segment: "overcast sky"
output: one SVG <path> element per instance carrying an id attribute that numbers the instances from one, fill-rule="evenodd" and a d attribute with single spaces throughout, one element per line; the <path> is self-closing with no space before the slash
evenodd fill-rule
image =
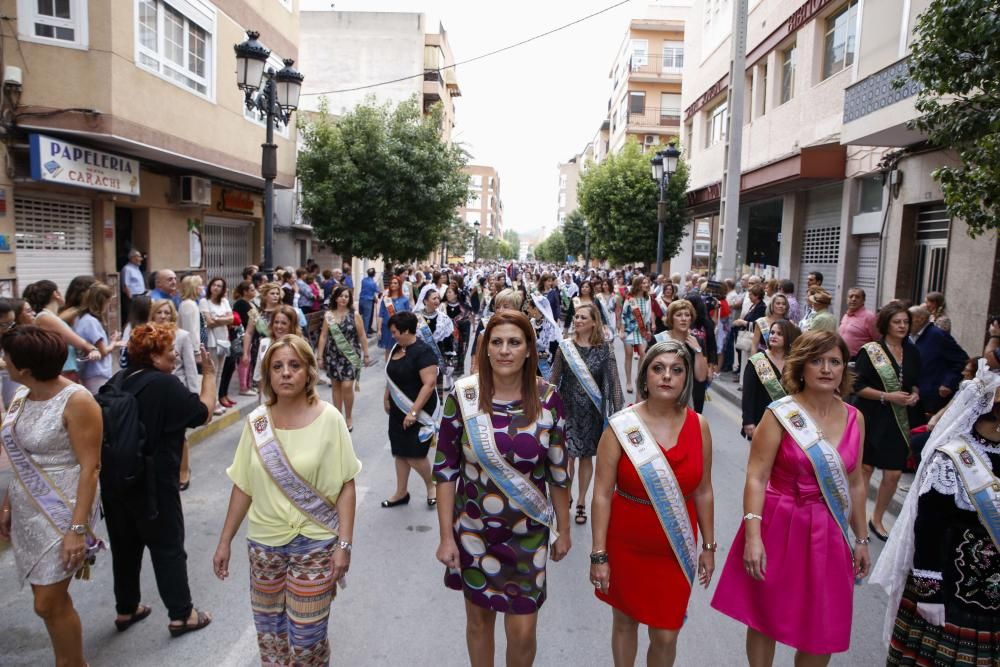
<path id="1" fill-rule="evenodd" d="M 610 92 L 609 71 L 632 15 L 641 16 L 650 0 L 637 0 L 530 44 L 456 69 L 462 95 L 456 102 L 455 140 L 463 143 L 473 155 L 475 163 L 495 166 L 500 173 L 505 228 L 531 233 L 545 225 L 550 231 L 556 221 L 558 176 L 557 165 L 581 151 L 595 135 L 605 115 Z M 445 26 L 456 61 L 462 61 L 556 27 L 614 4 L 617 0 L 508 0 L 492 3 L 457 0 L 338 0 L 334 4 L 339 11 L 391 11 L 422 12 Z M 330 9 L 330 1 L 301 0 L 302 11 Z M 359 86 L 376 82 L 358 81 Z"/>

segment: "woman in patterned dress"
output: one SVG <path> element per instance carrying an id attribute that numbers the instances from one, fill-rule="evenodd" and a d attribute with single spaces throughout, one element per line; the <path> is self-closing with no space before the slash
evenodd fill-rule
<path id="1" fill-rule="evenodd" d="M 594 472 L 593 461 L 607 418 L 622 408 L 623 400 L 616 362 L 611 342 L 605 342 L 597 308 L 594 304 L 583 304 L 574 313 L 574 336 L 572 341 L 601 392 L 601 409 L 597 408 L 584 389 L 576 375 L 568 366 L 561 348 L 557 350 L 550 380 L 558 389 L 564 401 L 567 413 L 566 436 L 567 449 L 570 457 L 570 478 L 579 477 L 575 523 L 586 524 L 586 498 Z M 575 474 L 574 464 L 578 460 L 579 475 Z"/>
<path id="2" fill-rule="evenodd" d="M 362 367 L 370 365 L 371 359 L 369 353 L 367 336 L 359 336 L 358 332 L 363 330 L 363 322 L 360 314 L 353 308 L 353 290 L 345 286 L 338 286 L 332 293 L 329 310 L 325 315 L 317 347 L 320 352 L 319 368 L 328 370 L 332 388 L 332 404 L 344 415 L 349 431 L 353 431 L 352 413 L 354 401 L 355 385 L 359 381 Z M 337 326 L 363 366 L 355 367 L 350 359 L 338 347 L 330 331 L 332 326 Z"/>
<path id="3" fill-rule="evenodd" d="M 280 284 L 275 282 L 263 284 L 259 290 L 261 308 L 257 311 L 252 311 L 251 316 L 246 326 L 247 335 L 250 335 L 250 344 L 245 346 L 240 364 L 247 367 L 248 376 L 256 383 L 259 372 L 256 367 L 258 358 L 263 355 L 259 349 L 261 340 L 268 337 L 271 320 L 274 314 L 282 305 L 282 297 L 283 293 Z"/>
<path id="4" fill-rule="evenodd" d="M 440 540 L 436 558 L 447 566 L 445 585 L 464 592 L 467 624 L 466 636 L 471 665 L 492 665 L 494 652 L 494 628 L 497 612 L 505 613 L 507 665 L 532 665 L 536 650 L 537 613 L 546 598 L 546 566 L 550 527 L 532 520 L 509 500 L 474 456 L 459 408 L 459 398 L 453 391 L 445 404 L 435 465 L 438 480 Z M 536 377 L 537 353 L 532 325 L 521 312 L 505 310 L 491 316 L 478 355 L 481 372 L 478 379 L 479 407 L 490 415 L 497 450 L 506 465 L 525 475 L 543 496 L 550 489 L 559 536 L 552 545 L 551 560 L 560 561 L 570 549 L 568 472 L 564 436 L 564 414 L 561 398 L 553 386 Z"/>
<path id="5" fill-rule="evenodd" d="M 619 334 L 623 341 L 625 349 L 624 362 L 625 367 L 626 389 L 627 393 L 633 393 L 632 373 L 633 369 L 633 353 L 637 355 L 639 359 L 643 359 L 652 331 L 652 313 L 649 295 L 650 285 L 649 279 L 643 276 L 636 276 L 633 280 L 629 294 L 623 304 L 619 327 Z M 636 309 L 642 321 L 642 327 L 634 314 Z"/>

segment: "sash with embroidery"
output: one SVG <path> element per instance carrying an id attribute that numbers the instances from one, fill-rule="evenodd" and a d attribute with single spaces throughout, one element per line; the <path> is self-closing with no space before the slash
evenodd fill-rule
<path id="1" fill-rule="evenodd" d="M 433 334 L 425 317 L 423 314 L 418 314 L 418 332 L 421 338 L 434 352 L 437 362 L 439 373 L 444 373 L 445 362 L 438 344 L 434 341 Z"/>
<path id="2" fill-rule="evenodd" d="M 649 337 L 645 321 L 640 302 L 633 298 L 630 298 L 630 304 L 629 308 L 633 317 L 637 324 L 638 331 L 643 341 L 647 341 Z"/>
<path id="3" fill-rule="evenodd" d="M 442 408 L 441 401 L 438 400 L 433 415 L 428 415 L 425 410 L 421 409 L 416 418 L 420 425 L 419 436 L 420 442 L 426 442 L 438 433 Z M 385 376 L 391 399 L 402 412 L 408 414 L 412 411 L 414 403 L 389 377 L 386 364 Z M 397 345 L 394 345 L 389 355 L 390 361 L 394 355 Z"/>
<path id="4" fill-rule="evenodd" d="M 690 586 L 693 586 L 697 571 L 698 560 L 694 532 L 688 513 L 684 496 L 674 473 L 664 453 L 633 406 L 620 411 L 610 418 L 610 425 L 624 450 L 635 468 L 665 534 Z"/>
<path id="5" fill-rule="evenodd" d="M 331 313 L 328 320 L 328 329 L 332 339 L 337 349 L 350 363 L 354 369 L 356 378 L 355 381 L 355 390 L 360 389 L 360 379 L 362 368 L 362 361 L 360 356 L 347 339 L 339 323 L 337 323 L 334 316 Z M 354 316 L 349 313 L 348 316 Z"/>
<path id="6" fill-rule="evenodd" d="M 396 313 L 396 309 L 392 298 L 387 290 L 384 297 L 383 302 L 386 306 L 387 312 L 390 318 Z"/>
<path id="7" fill-rule="evenodd" d="M 576 377 L 585 392 L 598 411 L 603 414 L 601 392 L 593 376 L 572 339 L 566 338 L 559 341 L 559 346 L 563 354 L 563 358 Z"/>
<path id="8" fill-rule="evenodd" d="M 36 463 L 30 454 L 21 449 L 17 441 L 15 426 L 24 406 L 29 389 L 22 386 L 16 393 L 0 428 L 0 436 L 16 477 L 37 509 L 44 515 L 57 533 L 62 535 L 69 531 L 73 519 L 74 507 L 61 490 Z M 73 576 L 78 579 L 89 579 L 90 567 L 96 560 L 97 553 L 105 548 L 105 544 L 94 534 L 93 527 L 97 516 L 92 516 L 85 538 L 86 554 L 80 567 Z"/>
<path id="9" fill-rule="evenodd" d="M 255 448 L 262 465 L 272 480 L 279 489 L 297 509 L 320 526 L 334 534 L 339 536 L 339 516 L 335 506 L 293 468 L 272 428 L 267 406 L 259 406 L 248 415 L 248 420 L 254 440 Z"/>
<path id="10" fill-rule="evenodd" d="M 966 491 L 970 499 L 975 506 L 981 523 L 987 530 L 995 546 L 1000 548 L 1000 480 L 991 472 L 990 468 L 975 449 L 959 438 L 938 448 L 951 458 Z"/>
<path id="11" fill-rule="evenodd" d="M 463 378 L 456 382 L 455 394 L 459 407 L 470 447 L 477 461 L 490 478 L 511 502 L 535 522 L 548 526 L 555 536 L 555 512 L 549 500 L 529 478 L 515 468 L 498 450 L 490 414 L 482 411 L 479 406 L 479 378 L 477 373 Z"/>
<path id="12" fill-rule="evenodd" d="M 771 363 L 764 352 L 758 352 L 751 356 L 749 360 L 753 367 L 758 378 L 770 397 L 771 401 L 776 401 L 787 396 L 777 376 Z"/>
<path id="13" fill-rule="evenodd" d="M 769 408 L 811 463 L 821 492 L 830 511 L 840 528 L 849 548 L 854 548 L 848 533 L 851 504 L 848 475 L 842 459 L 834 446 L 828 442 L 811 418 L 792 396 L 787 396 L 772 403 Z"/>
<path id="14" fill-rule="evenodd" d="M 902 391 L 901 383 L 890 360 L 879 342 L 873 341 L 862 346 L 879 376 L 886 393 Z M 907 411 L 905 407 L 889 402 L 897 424 L 904 437 L 905 442 L 909 443 L 911 437 Z"/>

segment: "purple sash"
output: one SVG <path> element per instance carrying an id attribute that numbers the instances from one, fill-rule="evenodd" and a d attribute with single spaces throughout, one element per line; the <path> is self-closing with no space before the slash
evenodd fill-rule
<path id="1" fill-rule="evenodd" d="M 272 429 L 267 407 L 261 406 L 251 412 L 248 418 L 255 443 L 255 449 L 264 468 L 275 484 L 296 508 L 323 528 L 339 536 L 339 517 L 336 507 L 308 482 L 299 475 L 291 465 Z"/>
<path id="2" fill-rule="evenodd" d="M 29 454 L 21 449 L 17 442 L 15 431 L 15 425 L 23 408 L 29 391 L 26 387 L 22 387 L 16 394 L 4 419 L 0 433 L 0 438 L 11 462 L 14 473 L 39 511 L 47 518 L 54 529 L 61 535 L 69 531 L 72 522 L 74 507 Z M 94 517 L 91 517 L 88 531 L 85 537 L 86 553 L 81 569 L 77 573 L 78 578 L 89 578 L 89 566 L 95 562 L 97 552 L 105 548 L 104 543 L 95 536 L 93 529 Z"/>

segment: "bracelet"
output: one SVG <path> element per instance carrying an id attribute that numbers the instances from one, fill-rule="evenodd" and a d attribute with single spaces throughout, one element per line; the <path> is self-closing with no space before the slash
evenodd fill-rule
<path id="1" fill-rule="evenodd" d="M 713 542 L 711 543 L 703 543 L 702 548 L 705 551 L 713 553 L 717 552 L 717 542 Z"/>
<path id="2" fill-rule="evenodd" d="M 752 513 L 748 513 L 744 515 L 743 520 L 745 521 L 754 520 L 752 519 L 761 520 L 762 522 L 763 517 L 760 515 Z"/>
<path id="3" fill-rule="evenodd" d="M 608 555 L 606 551 L 598 551 L 590 554 L 590 561 L 592 565 L 604 564 L 608 563 Z"/>
<path id="4" fill-rule="evenodd" d="M 885 405 L 885 396 L 886 396 L 884 392 L 880 392 L 880 403 L 883 405 Z"/>
<path id="5" fill-rule="evenodd" d="M 870 535 L 863 538 L 857 538 L 856 536 L 855 540 L 856 544 L 861 545 L 867 545 L 870 543 L 871 539 Z"/>
<path id="6" fill-rule="evenodd" d="M 693 348 L 694 353 L 697 354 L 702 354 L 703 352 L 704 351 L 700 348 Z"/>

